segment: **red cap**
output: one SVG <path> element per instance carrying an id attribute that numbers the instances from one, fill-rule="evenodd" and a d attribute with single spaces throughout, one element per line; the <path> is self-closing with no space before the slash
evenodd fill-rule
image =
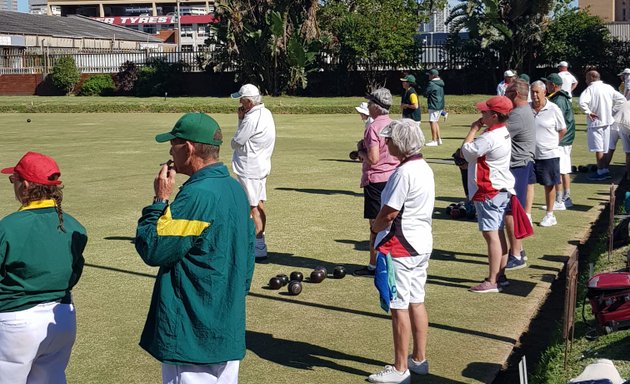
<path id="1" fill-rule="evenodd" d="M 61 179 L 49 180 L 50 177 L 56 174 L 61 175 L 60 171 L 54 159 L 39 153 L 31 152 L 27 152 L 20 160 L 16 166 L 2 169 L 0 172 L 4 174 L 18 174 L 22 179 L 39 184 L 46 185 L 57 185 L 61 184 Z"/>
<path id="2" fill-rule="evenodd" d="M 513 108 L 513 104 L 511 100 L 504 96 L 494 96 L 486 101 L 477 103 L 476 108 L 480 111 L 492 111 L 506 115 L 509 115 Z"/>

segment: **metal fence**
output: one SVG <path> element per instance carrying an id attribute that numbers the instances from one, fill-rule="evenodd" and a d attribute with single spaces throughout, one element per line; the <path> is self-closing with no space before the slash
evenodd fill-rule
<path id="1" fill-rule="evenodd" d="M 170 63 L 185 62 L 187 71 L 196 72 L 203 72 L 205 63 L 212 60 L 216 53 L 211 51 L 193 52 L 163 52 L 148 50 L 118 50 L 107 51 L 83 50 L 77 51 L 53 49 L 37 47 L 25 50 L 19 50 L 15 49 L 0 51 L 0 74 L 32 74 L 49 73 L 56 60 L 63 56 L 72 56 L 76 63 L 77 67 L 81 73 L 113 73 L 118 72 L 121 65 L 128 60 L 141 67 L 151 60 L 160 59 Z M 415 68 L 405 68 L 385 62 L 367 65 L 359 65 L 358 70 L 376 70 L 381 71 L 426 68 L 460 68 L 466 64 L 463 60 L 450 57 L 447 51 L 441 46 L 425 46 Z M 334 70 L 336 61 L 322 53 L 320 58 L 326 69 Z M 224 72 L 232 72 L 237 70 L 237 66 L 233 65 L 223 69 Z"/>

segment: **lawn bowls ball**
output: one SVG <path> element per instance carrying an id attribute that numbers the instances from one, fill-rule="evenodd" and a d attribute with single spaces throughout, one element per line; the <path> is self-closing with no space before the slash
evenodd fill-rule
<path id="1" fill-rule="evenodd" d="M 303 281 L 304 277 L 302 273 L 303 272 L 295 271 L 290 274 L 290 280 L 293 281 Z"/>

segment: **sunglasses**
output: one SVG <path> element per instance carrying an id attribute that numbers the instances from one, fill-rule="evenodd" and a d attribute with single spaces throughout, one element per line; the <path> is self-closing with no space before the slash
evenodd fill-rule
<path id="1" fill-rule="evenodd" d="M 22 181 L 22 180 L 19 176 L 14 174 L 15 175 L 10 175 L 9 178 L 10 183 L 13 184 L 17 182 Z"/>

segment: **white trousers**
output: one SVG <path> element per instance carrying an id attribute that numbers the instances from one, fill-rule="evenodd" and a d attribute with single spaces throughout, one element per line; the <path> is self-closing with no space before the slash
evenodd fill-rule
<path id="1" fill-rule="evenodd" d="M 13 312 L 0 312 L 0 384 L 66 384 L 65 372 L 76 336 L 76 314 L 73 304 L 61 304 L 57 302 L 42 303 L 30 309 Z"/>
<path id="2" fill-rule="evenodd" d="M 162 364 L 162 376 L 163 384 L 238 384 L 238 375 L 240 360 L 234 360 L 223 363 L 206 365 L 180 365 Z"/>

